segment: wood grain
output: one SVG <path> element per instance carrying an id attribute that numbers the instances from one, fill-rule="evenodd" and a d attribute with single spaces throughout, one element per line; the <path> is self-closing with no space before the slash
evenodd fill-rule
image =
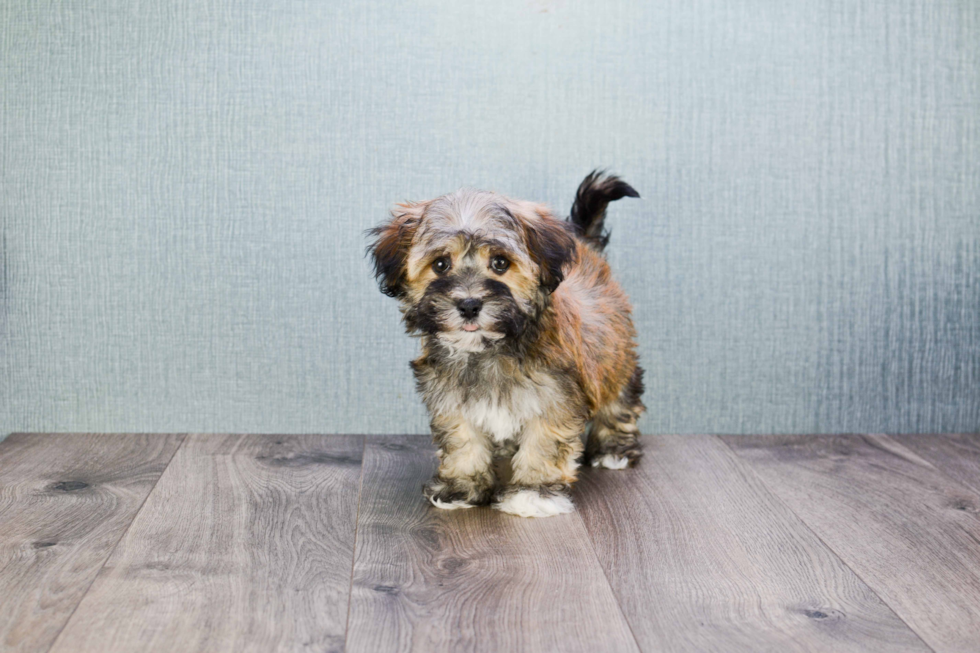
<path id="1" fill-rule="evenodd" d="M 725 444 L 713 436 L 661 436 L 644 438 L 646 454 L 639 467 L 621 472 L 588 469 L 579 483 L 579 506 L 598 555 L 641 648 L 647 651 L 921 651 L 929 649 L 904 623 L 735 457 Z"/>
<path id="2" fill-rule="evenodd" d="M 236 652 L 245 651 L 340 651 L 343 647 L 363 440 L 360 436 L 189 436 L 51 650 L 66 653 L 126 651 Z"/>
<path id="3" fill-rule="evenodd" d="M 980 495 L 953 481 L 920 456 L 887 436 L 732 436 L 724 439 L 754 468 L 771 490 L 783 500 L 936 651 L 976 651 L 980 645 Z"/>
<path id="4" fill-rule="evenodd" d="M 980 434 L 922 434 L 889 436 L 930 462 L 942 472 L 957 482 L 980 494 Z"/>
<path id="5" fill-rule="evenodd" d="M 636 646 L 597 561 L 578 513 L 538 520 L 523 519 L 484 508 L 448 512 L 434 509 L 422 498 L 420 487 L 435 469 L 434 449 L 421 438 L 370 438 L 366 450 L 348 635 L 348 651 L 375 653 L 386 651 L 561 651 L 565 652 L 636 651 Z"/>
<path id="6" fill-rule="evenodd" d="M 0 651 L 45 651 L 56 638 L 178 448 L 183 435 L 12 434 L 0 444 Z"/>

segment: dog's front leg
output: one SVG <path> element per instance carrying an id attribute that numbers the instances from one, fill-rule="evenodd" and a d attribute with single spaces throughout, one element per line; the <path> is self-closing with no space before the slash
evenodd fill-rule
<path id="1" fill-rule="evenodd" d="M 504 512 L 527 517 L 544 517 L 570 512 L 574 509 L 569 496 L 571 485 L 576 479 L 577 460 L 583 448 L 580 436 L 584 425 L 579 419 L 568 417 L 564 419 L 547 419 L 538 416 L 527 424 L 522 434 L 519 447 L 512 459 L 513 474 L 509 485 L 497 497 L 494 507 Z"/>
<path id="2" fill-rule="evenodd" d="M 440 462 L 437 474 L 424 486 L 424 494 L 436 507 L 447 509 L 465 508 L 488 504 L 492 496 L 495 480 L 492 464 L 492 448 L 490 440 L 480 431 L 473 428 L 459 416 L 437 416 L 431 422 L 434 442 L 439 448 L 437 453 Z"/>

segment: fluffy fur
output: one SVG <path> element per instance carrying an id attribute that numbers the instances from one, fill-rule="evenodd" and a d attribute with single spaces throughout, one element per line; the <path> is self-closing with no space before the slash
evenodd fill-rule
<path id="1" fill-rule="evenodd" d="M 641 454 L 636 423 L 642 412 L 642 370 L 638 365 L 629 303 L 601 253 L 610 239 L 603 223 L 608 202 L 638 193 L 617 177 L 594 172 L 581 183 L 568 221 L 559 220 L 545 205 L 515 200 L 490 192 L 465 189 L 431 200 L 397 205 L 390 221 L 370 231 L 373 240 L 369 248 L 382 292 L 399 300 L 408 333 L 422 338 L 422 353 L 411 364 L 419 391 L 427 407 L 440 464 L 424 492 L 435 507 L 450 509 L 490 504 L 505 512 L 528 517 L 544 517 L 573 510 L 569 495 L 583 451 L 582 434 L 591 422 L 584 453 L 593 466 L 617 470 L 636 463 Z M 510 478 L 499 480 L 494 462 L 510 456 Z"/>

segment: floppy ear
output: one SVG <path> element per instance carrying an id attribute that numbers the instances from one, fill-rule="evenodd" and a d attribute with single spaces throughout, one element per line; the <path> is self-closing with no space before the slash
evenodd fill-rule
<path id="1" fill-rule="evenodd" d="M 398 298 L 405 294 L 404 286 L 407 256 L 426 203 L 405 203 L 397 205 L 391 210 L 392 220 L 387 223 L 371 229 L 366 233 L 375 239 L 368 246 L 367 252 L 373 257 L 375 273 L 381 291 L 388 296 Z"/>
<path id="2" fill-rule="evenodd" d="M 576 243 L 565 222 L 555 218 L 543 207 L 535 207 L 532 218 L 524 222 L 525 239 L 530 257 L 538 264 L 540 271 L 540 285 L 548 294 L 552 293 L 564 279 L 564 266 L 575 259 L 576 251 Z"/>

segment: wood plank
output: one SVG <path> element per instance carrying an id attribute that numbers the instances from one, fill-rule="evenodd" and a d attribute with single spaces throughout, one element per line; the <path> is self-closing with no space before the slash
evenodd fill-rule
<path id="1" fill-rule="evenodd" d="M 876 595 L 742 464 L 725 444 L 713 436 L 645 436 L 645 457 L 638 467 L 623 471 L 587 470 L 578 488 L 581 512 L 603 566 L 642 650 L 649 651 L 921 651 L 929 649 Z"/>
<path id="2" fill-rule="evenodd" d="M 348 635 L 348 651 L 375 653 L 387 651 L 561 651 L 565 652 L 636 651 L 635 643 L 598 564 L 578 513 L 531 520 L 483 508 L 445 512 L 431 507 L 421 495 L 421 485 L 436 469 L 434 448 L 421 438 L 369 438 L 366 451 Z"/>
<path id="3" fill-rule="evenodd" d="M 194 436 L 189 436 L 51 650 L 66 653 L 129 651 L 233 652 L 248 651 L 342 651 L 352 562 L 363 440 L 361 436 Z"/>
<path id="4" fill-rule="evenodd" d="M 46 651 L 60 632 L 178 448 L 183 435 L 36 434 L 17 433 L 0 442 L 0 651 Z"/>
<path id="5" fill-rule="evenodd" d="M 939 472 L 932 464 L 887 436 L 732 436 L 724 439 L 749 463 L 773 492 L 784 501 L 936 651 L 976 651 L 980 645 L 980 496 Z"/>
<path id="6" fill-rule="evenodd" d="M 930 462 L 942 472 L 957 482 L 980 494 L 980 434 L 915 434 L 907 435 L 888 436 Z"/>

